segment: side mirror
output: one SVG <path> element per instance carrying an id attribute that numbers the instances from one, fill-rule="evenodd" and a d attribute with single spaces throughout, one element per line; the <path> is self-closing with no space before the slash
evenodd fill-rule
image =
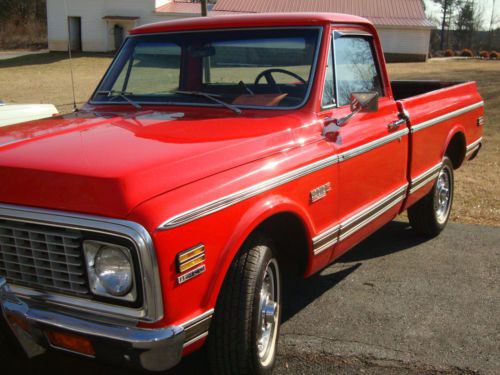
<path id="1" fill-rule="evenodd" d="M 378 112 L 378 92 L 352 92 L 350 100 L 351 112 Z"/>
<path id="2" fill-rule="evenodd" d="M 378 111 L 378 92 L 355 92 L 351 93 L 350 105 L 351 109 L 351 113 L 344 117 L 336 120 L 336 125 L 339 127 L 343 126 L 353 117 L 360 112 L 374 112 Z"/>
<path id="3" fill-rule="evenodd" d="M 378 112 L 378 92 L 355 92 L 351 93 L 350 103 L 351 113 L 341 118 L 328 118 L 324 119 L 325 125 L 323 129 L 323 135 L 328 139 L 332 140 L 336 139 L 336 134 L 341 127 L 346 125 L 347 122 L 359 112 Z"/>

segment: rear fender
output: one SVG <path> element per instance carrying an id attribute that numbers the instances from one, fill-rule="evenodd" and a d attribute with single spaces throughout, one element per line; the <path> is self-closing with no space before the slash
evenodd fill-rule
<path id="1" fill-rule="evenodd" d="M 443 148 L 441 151 L 441 159 L 445 156 L 446 152 L 447 151 L 454 136 L 460 133 L 462 134 L 465 140 L 465 147 L 467 146 L 467 142 L 465 136 L 466 132 L 465 131 L 465 127 L 461 124 L 458 123 L 453 125 L 447 137 L 445 142 L 443 144 Z M 464 150 L 464 158 L 465 156 L 465 148 Z"/>

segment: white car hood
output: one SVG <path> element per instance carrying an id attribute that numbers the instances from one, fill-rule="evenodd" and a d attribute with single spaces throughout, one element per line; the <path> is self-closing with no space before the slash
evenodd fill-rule
<path id="1" fill-rule="evenodd" d="M 58 113 L 58 112 L 55 106 L 51 104 L 4 104 L 0 103 L 0 126 L 4 126 L 50 117 Z"/>

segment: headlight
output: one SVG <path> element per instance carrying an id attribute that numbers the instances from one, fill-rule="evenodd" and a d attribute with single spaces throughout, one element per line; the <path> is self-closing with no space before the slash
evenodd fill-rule
<path id="1" fill-rule="evenodd" d="M 134 271 L 130 251 L 127 247 L 91 240 L 86 240 L 83 245 L 87 266 L 88 277 L 91 291 L 95 295 L 122 299 L 126 301 L 135 301 Z"/>
<path id="2" fill-rule="evenodd" d="M 132 286 L 132 267 L 129 259 L 125 253 L 119 248 L 108 246 L 102 246 L 95 257 L 95 271 L 98 279 L 107 292 L 114 296 L 122 296 L 128 293 Z"/>

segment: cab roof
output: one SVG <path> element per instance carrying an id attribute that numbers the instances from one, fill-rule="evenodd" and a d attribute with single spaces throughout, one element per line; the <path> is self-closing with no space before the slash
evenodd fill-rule
<path id="1" fill-rule="evenodd" d="M 258 27 L 289 26 L 321 26 L 332 23 L 365 25 L 372 26 L 371 22 L 364 18 L 356 16 L 337 13 L 268 13 L 264 14 L 248 14 L 228 15 L 204 17 L 197 17 L 166 21 L 144 25 L 136 28 L 130 31 L 130 35 L 158 33 L 176 31 L 211 29 L 235 28 Z"/>

